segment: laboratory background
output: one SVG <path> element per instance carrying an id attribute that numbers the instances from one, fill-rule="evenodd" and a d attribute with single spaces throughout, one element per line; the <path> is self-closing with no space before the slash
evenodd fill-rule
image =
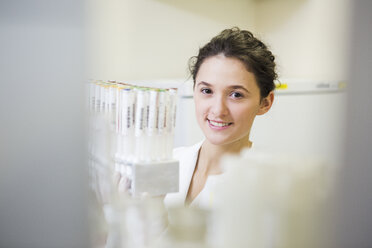
<path id="1" fill-rule="evenodd" d="M 0 96 L 0 247 L 270 247 L 372 247 L 372 199 L 371 100 L 372 36 L 370 31 L 372 22 L 372 1 L 366 0 L 122 0 L 49 1 L 42 0 L 0 1 L 0 74 L 2 78 Z M 204 139 L 194 116 L 192 80 L 188 70 L 188 60 L 197 54 L 199 48 L 224 29 L 233 27 L 249 30 L 268 45 L 275 56 L 279 76 L 273 107 L 266 115 L 256 117 L 250 138 L 263 153 L 226 158 L 224 165 L 234 164 L 236 168 L 227 173 L 227 185 L 215 196 L 235 205 L 216 200 L 218 210 L 208 211 L 201 209 L 181 208 L 164 211 L 159 195 L 176 191 L 178 186 L 178 163 L 171 158 L 171 148 L 192 145 Z M 163 118 L 168 117 L 173 128 L 158 136 L 129 138 L 123 128 L 112 131 L 110 127 L 117 124 L 118 116 L 110 106 L 129 106 L 130 91 L 166 98 L 172 112 L 165 112 Z M 123 164 L 130 163 L 117 153 L 127 143 L 149 152 L 133 154 L 159 166 L 150 168 L 137 161 L 129 172 Z M 110 180 L 113 172 L 130 174 L 130 194 L 117 192 Z M 254 165 L 254 171 L 244 168 L 245 162 Z M 162 161 L 153 161 L 161 153 Z M 102 99 L 102 91 L 110 97 Z M 164 218 L 169 214 L 168 227 Z M 283 180 L 291 181 L 283 187 Z M 159 145 L 156 140 L 167 140 Z"/>

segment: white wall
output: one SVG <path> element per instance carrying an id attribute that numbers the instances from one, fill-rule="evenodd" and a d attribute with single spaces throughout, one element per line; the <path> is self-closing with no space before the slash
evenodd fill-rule
<path id="1" fill-rule="evenodd" d="M 271 110 L 266 114 L 262 116 L 257 116 L 251 131 L 251 138 L 256 147 L 272 150 L 278 152 L 291 154 L 293 153 L 316 157 L 330 164 L 337 165 L 341 164 L 345 127 L 345 112 L 346 106 L 345 102 L 346 98 L 346 93 L 341 91 L 336 92 L 303 94 L 293 94 L 277 95 Z"/>

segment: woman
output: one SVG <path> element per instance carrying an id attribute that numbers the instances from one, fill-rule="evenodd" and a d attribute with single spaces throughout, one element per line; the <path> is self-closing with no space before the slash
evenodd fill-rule
<path id="1" fill-rule="evenodd" d="M 274 56 L 261 41 L 256 38 L 248 31 L 233 28 L 224 30 L 199 50 L 199 54 L 190 62 L 190 69 L 194 83 L 194 96 L 196 116 L 199 125 L 205 136 L 205 140 L 191 147 L 176 148 L 173 155 L 180 161 L 180 193 L 166 195 L 165 203 L 169 206 L 181 204 L 202 205 L 210 199 L 209 191 L 222 171 L 218 164 L 223 155 L 231 153 L 238 153 L 244 148 L 252 148 L 252 143 L 249 138 L 251 127 L 256 116 L 264 114 L 271 108 L 274 98 L 273 91 L 275 87 L 274 81 L 276 77 Z"/>

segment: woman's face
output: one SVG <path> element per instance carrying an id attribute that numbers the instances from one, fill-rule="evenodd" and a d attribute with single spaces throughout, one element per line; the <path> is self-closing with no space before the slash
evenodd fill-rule
<path id="1" fill-rule="evenodd" d="M 260 91 L 258 87 L 253 73 L 249 72 L 241 61 L 235 58 L 230 58 L 223 55 L 218 55 L 207 58 L 201 65 L 195 79 L 194 97 L 197 121 L 203 132 L 207 140 L 214 145 L 224 145 L 231 144 L 235 142 L 248 142 L 249 135 L 255 116 L 266 113 L 271 106 L 273 98 L 273 93 L 260 102 Z"/>

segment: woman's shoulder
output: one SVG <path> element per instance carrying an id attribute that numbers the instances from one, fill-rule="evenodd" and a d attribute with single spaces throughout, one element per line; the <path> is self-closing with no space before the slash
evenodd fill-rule
<path id="1" fill-rule="evenodd" d="M 198 153 L 201 146 L 204 140 L 201 141 L 191 146 L 186 146 L 178 147 L 173 149 L 173 157 L 176 159 L 180 159 L 185 157 L 188 158 L 193 155 Z"/>
<path id="2" fill-rule="evenodd" d="M 168 193 L 165 198 L 164 202 L 167 208 L 174 206 L 183 206 L 185 201 L 190 182 L 190 178 L 192 177 L 199 150 L 203 142 L 203 140 L 191 146 L 187 146 L 179 147 L 173 149 L 173 158 L 179 161 L 179 192 L 175 193 Z"/>

